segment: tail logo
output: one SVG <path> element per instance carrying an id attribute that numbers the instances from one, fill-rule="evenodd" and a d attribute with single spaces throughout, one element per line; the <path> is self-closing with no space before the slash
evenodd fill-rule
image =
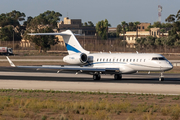
<path id="1" fill-rule="evenodd" d="M 72 51 L 76 53 L 81 53 L 81 52 L 72 46 L 66 43 L 65 44 L 68 51 Z"/>

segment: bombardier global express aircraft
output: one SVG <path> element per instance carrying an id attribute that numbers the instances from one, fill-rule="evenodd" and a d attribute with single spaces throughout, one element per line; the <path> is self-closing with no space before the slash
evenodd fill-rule
<path id="1" fill-rule="evenodd" d="M 143 53 L 93 53 L 93 54 L 83 49 L 74 35 L 70 30 L 66 30 L 66 31 L 59 33 L 32 33 L 28 35 L 61 35 L 63 38 L 69 55 L 65 56 L 63 59 L 64 62 L 77 66 L 54 66 L 50 65 L 34 66 L 15 66 L 12 62 L 7 56 L 7 58 L 12 67 L 28 68 L 45 69 L 56 69 L 58 72 L 63 70 L 68 71 L 75 71 L 77 75 L 77 73 L 85 73 L 92 74 L 94 80 L 100 80 L 101 78 L 101 74 L 114 74 L 114 79 L 118 80 L 122 79 L 122 74 L 128 74 L 135 73 L 138 71 L 145 71 L 149 72 L 153 71 L 157 71 L 161 73 L 159 78 L 159 82 L 164 80 L 163 72 L 166 71 L 171 70 L 173 67 L 171 63 L 163 56 L 161 54 Z"/>

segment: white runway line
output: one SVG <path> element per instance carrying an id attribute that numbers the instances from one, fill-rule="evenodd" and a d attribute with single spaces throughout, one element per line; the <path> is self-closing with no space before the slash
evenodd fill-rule
<path id="1" fill-rule="evenodd" d="M 142 94 L 140 93 L 147 94 L 164 94 L 179 95 L 180 93 L 180 85 L 171 85 L 153 84 L 142 84 L 124 83 L 104 83 L 86 82 L 65 82 L 47 81 L 34 81 L 12 80 L 0 80 L 0 88 L 3 89 L 7 88 L 10 89 L 15 89 L 13 88 L 20 89 L 31 89 L 48 90 L 73 91 L 95 91 L 113 93 L 131 93 Z"/>

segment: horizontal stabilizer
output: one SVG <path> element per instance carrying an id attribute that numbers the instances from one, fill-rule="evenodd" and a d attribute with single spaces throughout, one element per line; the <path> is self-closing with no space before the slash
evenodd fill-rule
<path id="1" fill-rule="evenodd" d="M 57 35 L 66 36 L 70 36 L 71 34 L 58 33 L 30 33 L 27 35 Z"/>
<path id="2" fill-rule="evenodd" d="M 83 49 L 81 45 L 79 43 L 75 36 L 76 35 L 81 35 L 79 34 L 73 34 L 72 31 L 68 30 L 65 31 L 60 33 L 30 33 L 27 35 L 58 35 L 62 36 L 66 46 L 67 50 L 69 54 L 80 53 L 84 53 L 89 54 L 90 52 Z"/>

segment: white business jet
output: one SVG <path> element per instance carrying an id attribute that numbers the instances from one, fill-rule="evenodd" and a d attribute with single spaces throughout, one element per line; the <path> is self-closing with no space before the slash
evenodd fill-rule
<path id="1" fill-rule="evenodd" d="M 75 65 L 77 66 L 54 66 L 50 65 L 34 66 L 15 66 L 12 62 L 7 56 L 7 58 L 12 67 L 28 68 L 45 69 L 57 69 L 58 72 L 63 70 L 68 71 L 74 71 L 77 73 L 75 74 L 82 73 L 88 73 L 93 75 L 93 79 L 96 80 L 100 80 L 101 78 L 101 74 L 114 74 L 114 79 L 118 80 L 122 79 L 122 74 L 126 74 L 135 73 L 139 71 L 146 71 L 149 73 L 152 71 L 158 71 L 161 73 L 159 78 L 159 82 L 164 80 L 163 72 L 166 71 L 171 70 L 173 67 L 171 63 L 163 56 L 159 54 L 143 53 L 93 53 L 93 54 L 83 49 L 74 35 L 70 30 L 66 30 L 66 31 L 59 33 L 32 33 L 28 35 L 61 35 L 63 38 L 69 55 L 65 56 L 63 59 L 64 62 Z"/>

